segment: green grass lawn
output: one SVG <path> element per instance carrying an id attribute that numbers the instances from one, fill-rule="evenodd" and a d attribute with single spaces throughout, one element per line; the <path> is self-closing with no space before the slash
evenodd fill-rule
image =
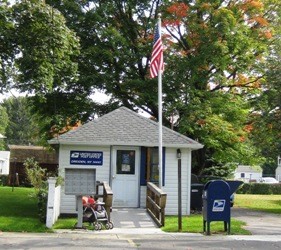
<path id="1" fill-rule="evenodd" d="M 200 215 L 196 215 L 184 216 L 182 219 L 182 232 L 197 233 L 203 233 L 203 218 L 201 214 Z M 230 228 L 231 234 L 236 235 L 248 235 L 251 233 L 250 232 L 242 228 L 246 225 L 244 222 L 238 221 L 234 219 L 231 219 L 231 223 Z M 178 217 L 176 216 L 166 216 L 165 221 L 165 227 L 162 228 L 163 231 L 168 232 L 178 232 Z M 227 232 L 224 232 L 224 223 L 222 222 L 211 222 L 210 224 L 210 228 L 211 234 L 227 234 Z"/>
<path id="2" fill-rule="evenodd" d="M 31 188 L 21 188 L 15 187 L 14 190 L 10 187 L 0 187 L 0 195 L 1 199 L 0 206 L 0 231 L 11 232 L 50 232 L 51 230 L 47 229 L 45 225 L 39 221 L 37 205 L 36 199 L 31 197 L 31 195 L 35 191 Z"/>
<path id="3" fill-rule="evenodd" d="M 234 202 L 236 207 L 246 208 L 271 213 L 281 214 L 281 195 L 252 195 L 240 194 L 236 194 L 235 196 L 235 200 Z"/>

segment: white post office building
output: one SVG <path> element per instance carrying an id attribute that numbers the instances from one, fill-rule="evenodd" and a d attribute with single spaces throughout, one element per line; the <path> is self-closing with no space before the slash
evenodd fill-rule
<path id="1" fill-rule="evenodd" d="M 146 199 L 146 182 L 152 182 L 157 183 L 159 179 L 158 158 L 158 123 L 124 107 L 121 107 L 95 120 L 89 122 L 73 130 L 61 135 L 56 138 L 48 142 L 53 145 L 59 144 L 59 168 L 60 174 L 65 177 L 65 169 L 94 169 L 96 181 L 104 181 L 108 182 L 113 192 L 113 207 L 128 207 L 132 208 L 145 207 Z M 203 145 L 170 129 L 163 127 L 163 151 L 162 188 L 167 195 L 167 200 L 165 213 L 170 215 L 177 214 L 178 194 L 178 167 L 177 150 L 181 149 L 182 179 L 182 214 L 190 214 L 191 163 L 191 151 L 203 148 Z M 66 195 L 62 186 L 61 203 L 61 213 L 76 213 L 76 204 L 75 206 L 76 199 L 74 195 Z M 81 177 L 81 182 L 90 186 L 93 177 L 90 175 L 88 179 L 85 176 Z"/>

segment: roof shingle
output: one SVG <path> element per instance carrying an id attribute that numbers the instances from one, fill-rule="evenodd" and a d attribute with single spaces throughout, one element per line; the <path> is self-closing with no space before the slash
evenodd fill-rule
<path id="1" fill-rule="evenodd" d="M 119 145 L 142 146 L 158 146 L 158 123 L 142 116 L 124 107 L 121 107 L 93 121 L 91 121 L 79 127 L 75 130 L 73 130 L 61 135 L 57 138 L 49 141 L 50 144 L 68 144 L 91 145 Z M 170 129 L 163 126 L 162 133 L 164 147 L 176 147 L 196 149 L 202 148 L 203 145 Z"/>

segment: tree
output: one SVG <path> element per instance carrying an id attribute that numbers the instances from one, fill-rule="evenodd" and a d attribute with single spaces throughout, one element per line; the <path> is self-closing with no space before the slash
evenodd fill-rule
<path id="1" fill-rule="evenodd" d="M 39 133 L 39 129 L 35 121 L 34 115 L 32 115 L 29 103 L 27 97 L 12 97 L 5 99 L 1 105 L 1 108 L 6 110 L 8 118 L 7 125 L 5 129 L 5 134 L 7 138 L 6 140 L 8 144 L 23 145 L 27 145 L 31 144 L 34 145 L 38 145 L 40 140 Z"/>
<path id="2" fill-rule="evenodd" d="M 6 128 L 8 125 L 8 117 L 7 112 L 5 107 L 0 106 L 0 134 L 4 136 L 5 136 L 5 132 Z M 5 144 L 5 139 L 0 139 L 0 150 L 4 150 L 6 149 Z"/>
<path id="3" fill-rule="evenodd" d="M 157 95 L 150 95 L 157 92 L 157 85 L 155 81 L 147 78 L 148 64 L 148 59 L 150 55 L 153 38 L 153 31 L 156 15 L 155 11 L 159 6 L 159 1 L 130 1 L 106 1 L 102 2 L 94 1 L 65 1 L 62 3 L 59 1 L 46 1 L 50 4 L 52 4 L 61 11 L 67 20 L 67 25 L 73 29 L 80 38 L 81 52 L 79 59 L 79 68 L 80 72 L 79 85 L 83 85 L 85 89 L 90 94 L 94 93 L 95 89 L 103 91 L 111 97 L 108 103 L 102 107 L 97 104 L 93 107 L 98 108 L 102 111 L 107 111 L 117 107 L 123 105 L 131 109 L 141 109 L 147 111 L 156 118 L 158 114 L 157 103 Z"/>
<path id="4" fill-rule="evenodd" d="M 275 174 L 275 169 L 277 166 L 277 157 L 280 156 L 281 148 L 281 134 L 280 130 L 281 124 L 281 95 L 280 91 L 281 87 L 281 83 L 280 79 L 281 75 L 281 66 L 280 68 L 281 52 L 280 54 L 281 43 L 278 39 L 273 46 L 274 51 L 273 56 L 269 58 L 268 63 L 269 64 L 263 91 L 262 94 L 253 100 L 253 106 L 254 108 L 251 117 L 252 134 L 251 132 L 252 139 L 256 147 L 259 148 L 261 153 L 267 160 L 264 166 L 263 165 L 264 174 Z"/>
<path id="5" fill-rule="evenodd" d="M 16 53 L 16 48 L 14 42 L 14 27 L 12 15 L 12 9 L 10 8 L 7 0 L 3 0 L 0 4 L 0 28 L 1 26 L 0 33 L 0 92 L 4 91 L 8 88 L 9 89 L 13 84 L 12 80 L 14 64 L 14 57 Z"/>
<path id="6" fill-rule="evenodd" d="M 268 25 L 270 20 L 267 15 L 271 12 L 268 8 L 266 12 L 262 1 L 200 1 L 195 1 L 192 5 L 181 3 L 172 3 L 166 8 L 165 23 L 168 33 L 167 38 L 172 45 L 167 48 L 169 55 L 167 64 L 172 66 L 167 74 L 168 82 L 173 88 L 170 105 L 166 100 L 167 110 L 176 109 L 179 116 L 179 130 L 183 133 L 199 139 L 205 145 L 205 149 L 194 153 L 196 172 L 200 173 L 202 169 L 216 165 L 219 167 L 228 162 L 248 164 L 259 159 L 257 152 L 248 138 L 249 133 L 247 118 L 251 108 L 247 104 L 250 97 L 260 94 L 262 90 L 262 80 L 264 73 L 262 61 L 267 52 L 267 45 L 271 43 L 272 27 Z M 221 100 L 219 106 L 217 100 Z M 243 101 L 246 105 L 242 106 Z M 229 110 L 233 111 L 232 115 Z"/>
<path id="7" fill-rule="evenodd" d="M 144 1 L 129 0 L 103 1 L 46 0 L 46 3 L 39 1 L 15 5 L 15 27 L 20 33 L 18 40 L 23 53 L 17 61 L 20 72 L 20 88 L 30 91 L 34 90 L 37 94 L 34 99 L 38 112 L 42 115 L 47 113 L 46 125 L 59 126 L 70 121 L 74 123 L 79 119 L 85 121 L 90 113 L 101 114 L 121 105 L 137 110 L 144 110 L 154 117 L 158 118 L 157 97 L 157 80 L 148 78 L 149 59 L 152 47 L 153 31 L 158 11 L 163 14 L 166 71 L 163 80 L 164 105 L 163 116 L 164 125 L 169 126 L 171 114 L 177 113 L 179 118 L 175 126 L 178 131 L 205 144 L 205 149 L 195 152 L 195 162 L 196 172 L 200 173 L 203 168 L 211 166 L 221 167 L 230 161 L 248 163 L 258 158 L 250 138 L 248 115 L 251 110 L 249 100 L 262 92 L 265 72 L 263 61 L 268 52 L 268 46 L 274 37 L 276 12 L 281 5 L 276 1 L 258 0 L 226 1 L 163 1 L 160 7 L 160 0 Z M 65 68 L 59 53 L 52 46 L 52 40 L 61 41 L 58 33 L 66 31 L 67 40 L 74 38 L 72 29 L 80 39 L 80 55 L 74 42 L 61 47 L 67 61 L 78 63 L 79 73 L 76 81 L 76 71 L 71 74 L 70 69 L 75 63 Z M 111 97 L 110 101 L 104 105 L 93 104 L 89 98 L 97 89 L 103 91 Z M 38 39 L 32 40 L 39 31 Z M 74 76 L 65 78 L 64 73 Z M 31 35 L 26 40 L 23 34 Z M 79 112 L 74 116 L 72 110 Z M 44 71 L 44 64 L 49 71 Z M 45 85 L 40 85 L 41 80 Z"/>
<path id="8" fill-rule="evenodd" d="M 266 160 L 262 167 L 263 167 L 263 173 L 266 174 L 275 175 L 275 169 L 277 166 L 277 158 L 280 154 L 281 150 L 281 138 L 280 129 L 281 125 L 280 121 L 281 115 L 280 111 L 281 105 L 281 101 L 280 86 L 281 88 L 280 75 L 281 69 L 280 65 L 281 55 L 280 51 L 281 47 L 281 18 L 280 20 L 281 14 L 280 2 L 273 0 L 275 1 L 265 1 L 266 7 L 267 9 L 271 9 L 275 10 L 270 12 L 272 21 L 271 21 L 270 25 L 274 27 L 275 34 L 269 45 L 269 52 L 263 65 L 266 70 L 263 85 L 263 90 L 260 95 L 258 95 L 251 99 L 252 111 L 250 115 L 249 124 L 251 128 L 251 133 L 250 135 L 254 145 L 259 149 L 260 153 Z"/>
<path id="9" fill-rule="evenodd" d="M 74 32 L 65 25 L 65 20 L 59 11 L 46 4 L 45 1 L 18 1 L 13 5 L 1 4 L 1 7 L 6 11 L 3 16 L 6 18 L 6 33 L 4 34 L 5 46 L 1 52 L 2 59 L 2 65 L 14 65 L 13 72 L 8 75 L 13 76 L 11 83 L 6 81 L 7 75 L 3 69 L 2 88 L 16 87 L 19 91 L 34 95 L 33 110 L 41 119 L 47 117 L 49 130 L 53 124 L 65 124 L 68 119 L 77 121 L 84 115 L 88 104 L 84 100 L 88 98 L 85 94 L 82 87 L 75 85 L 78 78 L 78 70 L 77 57 L 79 53 L 79 41 Z M 63 100 L 64 108 L 63 110 L 56 103 L 60 105 Z M 80 104 L 80 108 L 73 108 L 73 102 L 75 106 Z M 67 115 L 65 115 L 65 109 L 67 109 Z M 5 48 L 11 48 L 9 51 Z M 79 111 L 74 113 L 72 111 Z"/>

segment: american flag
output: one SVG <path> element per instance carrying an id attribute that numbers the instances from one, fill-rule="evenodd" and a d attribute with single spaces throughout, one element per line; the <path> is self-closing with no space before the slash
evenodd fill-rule
<path id="1" fill-rule="evenodd" d="M 150 63 L 150 74 L 151 78 L 153 78 L 157 76 L 160 69 L 163 73 L 164 69 L 163 54 L 163 47 L 160 35 L 159 26 L 157 23 L 154 36 L 153 47 L 153 49 L 151 58 Z"/>

